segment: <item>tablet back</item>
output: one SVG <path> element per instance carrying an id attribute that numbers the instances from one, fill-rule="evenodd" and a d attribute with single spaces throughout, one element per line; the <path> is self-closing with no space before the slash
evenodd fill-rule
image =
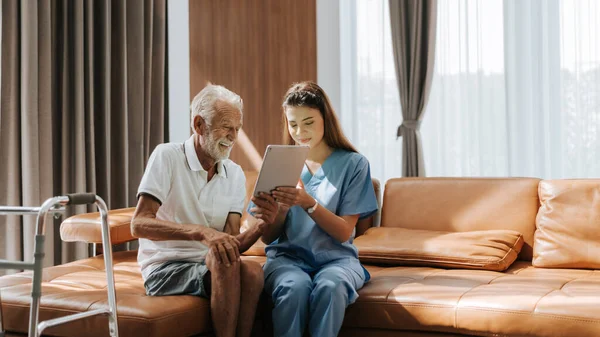
<path id="1" fill-rule="evenodd" d="M 309 151 L 309 146 L 285 145 L 268 145 L 265 152 L 260 172 L 252 195 L 257 196 L 259 192 L 264 192 L 269 193 L 277 187 L 294 187 L 297 185 L 303 166 Z"/>

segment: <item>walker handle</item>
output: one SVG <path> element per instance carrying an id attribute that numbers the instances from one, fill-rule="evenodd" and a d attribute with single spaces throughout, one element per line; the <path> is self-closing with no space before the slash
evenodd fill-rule
<path id="1" fill-rule="evenodd" d="M 92 193 L 77 193 L 73 194 L 68 194 L 67 196 L 69 199 L 67 205 L 77 205 L 94 204 L 96 201 L 96 194 Z"/>

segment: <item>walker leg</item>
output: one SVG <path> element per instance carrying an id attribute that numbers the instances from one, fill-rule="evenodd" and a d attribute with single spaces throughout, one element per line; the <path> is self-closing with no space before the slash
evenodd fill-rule
<path id="1" fill-rule="evenodd" d="M 1 290 L 0 291 L 0 337 L 4 337 L 5 335 L 5 331 L 3 327 L 3 318 L 2 307 Z"/>
<path id="2" fill-rule="evenodd" d="M 28 337 L 38 337 L 38 330 L 37 332 L 39 317 L 39 307 L 41 294 L 41 290 L 43 262 L 45 254 L 44 252 L 45 236 L 41 234 L 37 234 L 35 238 L 34 259 L 34 264 L 32 286 L 32 299 L 30 307 L 30 316 Z"/>

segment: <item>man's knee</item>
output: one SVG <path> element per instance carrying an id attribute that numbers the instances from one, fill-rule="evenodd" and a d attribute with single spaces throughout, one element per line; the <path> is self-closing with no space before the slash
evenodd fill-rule
<path id="1" fill-rule="evenodd" d="M 242 285 L 251 285 L 255 288 L 262 290 L 264 283 L 264 276 L 262 268 L 258 263 L 251 261 L 244 261 L 242 260 L 240 264 L 240 276 Z"/>
<path id="2" fill-rule="evenodd" d="M 205 262 L 207 267 L 211 273 L 213 275 L 220 279 L 225 279 L 230 278 L 239 277 L 240 273 L 240 267 L 241 263 L 236 260 L 230 263 L 229 266 L 223 263 L 219 262 L 212 252 L 209 252 L 206 257 Z"/>

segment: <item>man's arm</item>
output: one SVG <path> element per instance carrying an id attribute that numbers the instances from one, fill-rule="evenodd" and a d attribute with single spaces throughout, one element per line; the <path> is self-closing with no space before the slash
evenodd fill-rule
<path id="1" fill-rule="evenodd" d="M 160 205 L 157 201 L 150 197 L 142 194 L 139 199 L 131 224 L 131 232 L 134 237 L 148 239 L 156 241 L 173 240 L 187 240 L 200 241 L 214 251 L 215 255 L 222 263 L 229 264 L 233 261 L 239 259 L 239 242 L 237 238 L 228 234 L 220 232 L 210 228 L 193 224 L 180 224 L 155 218 Z"/>
<path id="2" fill-rule="evenodd" d="M 250 248 L 258 239 L 262 234 L 262 226 L 254 224 L 242 233 L 240 233 L 241 223 L 241 217 L 239 213 L 229 213 L 224 230 L 228 234 L 236 237 L 240 243 L 239 248 L 240 254 L 244 252 Z"/>
<path id="3" fill-rule="evenodd" d="M 230 235 L 235 236 L 236 236 L 240 234 L 241 216 L 239 213 L 233 213 L 233 212 L 228 214 L 226 221 L 225 227 L 224 228 L 224 232 Z"/>

